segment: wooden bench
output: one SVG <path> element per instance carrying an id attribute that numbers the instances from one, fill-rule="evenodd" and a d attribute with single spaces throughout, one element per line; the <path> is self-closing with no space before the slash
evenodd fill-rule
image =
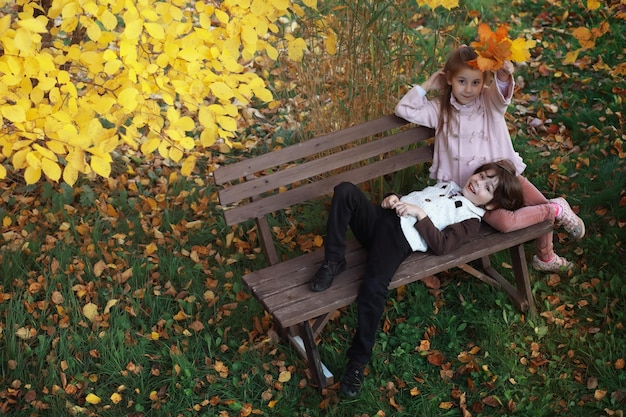
<path id="1" fill-rule="evenodd" d="M 269 266 L 245 275 L 242 281 L 271 315 L 280 334 L 289 339 L 307 361 L 310 372 L 320 391 L 333 382 L 333 375 L 321 362 L 316 340 L 333 312 L 354 302 L 365 267 L 366 253 L 356 242 L 351 242 L 346 253 L 348 269 L 337 277 L 329 290 L 321 293 L 310 292 L 307 284 L 324 259 L 322 249 L 283 261 L 278 256 L 268 218 L 273 213 L 332 193 L 334 186 L 343 181 L 360 183 L 396 172 L 432 160 L 431 129 L 410 125 L 403 119 L 390 115 L 286 147 L 282 149 L 221 167 L 214 172 L 220 203 L 223 207 L 226 224 L 233 225 L 254 219 Z M 483 223 L 480 234 L 471 242 L 446 255 L 436 256 L 431 253 L 414 253 L 405 260 L 390 283 L 390 290 L 456 267 L 461 268 L 482 281 L 506 292 L 516 306 L 523 311 L 534 308 L 523 244 L 553 230 L 549 221 L 525 229 L 505 234 L 497 232 Z M 509 249 L 515 280 L 514 286 L 493 268 L 490 262 L 490 255 Z"/>

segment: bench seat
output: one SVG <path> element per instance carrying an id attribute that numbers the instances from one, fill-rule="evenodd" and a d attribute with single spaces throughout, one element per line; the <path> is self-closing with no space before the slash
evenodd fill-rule
<path id="1" fill-rule="evenodd" d="M 348 268 L 335 279 L 331 288 L 323 292 L 315 293 L 309 289 L 308 283 L 323 262 L 324 252 L 319 250 L 249 273 L 242 278 L 245 285 L 272 315 L 278 324 L 285 329 L 351 304 L 356 300 L 359 285 L 365 271 L 366 261 L 366 252 L 356 241 L 350 240 L 346 252 Z M 524 243 L 550 231 L 553 227 L 548 221 L 524 229 L 504 234 L 497 231 L 483 223 L 479 234 L 468 243 L 446 255 L 436 256 L 430 252 L 414 252 L 401 265 L 392 279 L 389 288 L 394 289 L 461 265 L 465 269 L 470 268 L 466 264 L 506 249 L 515 248 Z M 477 278 L 506 292 L 520 310 L 525 311 L 532 308 L 529 283 L 524 282 L 521 289 L 515 287 L 492 268 Z M 522 257 L 518 267 L 526 269 L 526 259 Z M 514 253 L 513 264 L 516 262 Z"/>

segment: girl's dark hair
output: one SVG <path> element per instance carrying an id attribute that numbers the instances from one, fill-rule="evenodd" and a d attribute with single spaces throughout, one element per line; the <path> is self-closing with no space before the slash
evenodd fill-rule
<path id="1" fill-rule="evenodd" d="M 453 77 L 461 70 L 465 68 L 476 69 L 470 66 L 467 62 L 477 59 L 478 55 L 472 47 L 466 46 L 461 46 L 451 53 L 444 66 L 445 75 L 447 79 Z M 445 122 L 451 120 L 452 108 L 450 101 L 452 93 L 452 88 L 447 82 L 445 86 L 442 90 L 439 98 L 440 102 L 440 112 L 437 130 L 442 131 Z M 489 75 L 488 72 L 483 72 L 484 83 L 487 83 Z M 449 132 L 445 132 L 447 137 Z M 450 126 L 448 122 L 448 127 Z"/>
<path id="2" fill-rule="evenodd" d="M 495 171 L 495 175 L 498 179 L 497 186 L 494 192 L 494 197 L 487 205 L 491 211 L 500 208 L 513 211 L 521 208 L 524 204 L 523 194 L 521 184 L 518 177 L 515 172 L 515 165 L 509 160 L 505 159 L 485 164 L 479 167 L 473 174 L 491 170 Z"/>

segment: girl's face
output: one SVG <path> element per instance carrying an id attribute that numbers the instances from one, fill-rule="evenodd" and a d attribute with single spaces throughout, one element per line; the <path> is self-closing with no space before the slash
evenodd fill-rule
<path id="1" fill-rule="evenodd" d="M 487 170 L 475 174 L 470 177 L 462 190 L 463 196 L 472 202 L 475 206 L 485 206 L 494 198 L 494 194 L 498 183 L 498 179 L 495 170 Z"/>
<path id="2" fill-rule="evenodd" d="M 463 105 L 469 104 L 479 96 L 482 90 L 484 81 L 484 75 L 482 71 L 468 67 L 464 67 L 453 76 L 448 77 L 447 81 L 452 89 L 452 93 L 458 102 Z"/>

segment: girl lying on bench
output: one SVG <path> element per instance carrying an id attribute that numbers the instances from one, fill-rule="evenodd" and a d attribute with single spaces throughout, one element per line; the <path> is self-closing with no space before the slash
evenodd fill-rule
<path id="1" fill-rule="evenodd" d="M 331 287 L 334 277 L 346 270 L 345 251 L 345 236 L 349 225 L 357 240 L 368 250 L 367 270 L 358 293 L 358 328 L 347 354 L 349 362 L 341 382 L 341 392 L 350 397 L 358 395 L 363 379 L 363 368 L 370 360 L 377 330 L 383 313 L 389 282 L 404 259 L 414 251 L 431 251 L 438 255 L 448 253 L 465 243 L 479 231 L 481 218 L 486 211 L 501 208 L 514 211 L 523 205 L 522 189 L 513 164 L 507 159 L 480 166 L 461 189 L 455 182 L 443 182 L 401 197 L 395 194 L 386 195 L 380 206 L 374 206 L 353 183 L 343 182 L 335 187 L 327 225 L 327 233 L 325 243 L 325 261 L 310 282 L 310 289 L 318 293 Z"/>

